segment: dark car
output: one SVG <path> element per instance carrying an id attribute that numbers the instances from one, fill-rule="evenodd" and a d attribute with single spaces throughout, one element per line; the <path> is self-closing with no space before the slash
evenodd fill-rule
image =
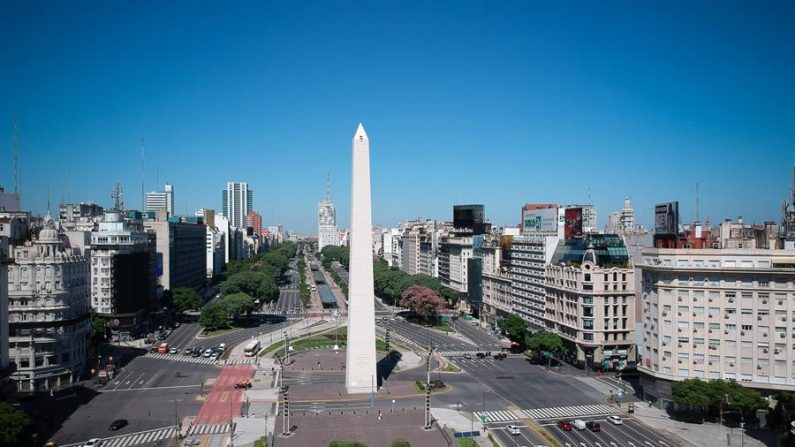
<path id="1" fill-rule="evenodd" d="M 484 359 L 486 356 L 487 355 L 481 352 L 479 352 L 476 354 L 477 358 L 482 359 Z"/>
<path id="2" fill-rule="evenodd" d="M 599 423 L 597 422 L 590 421 L 586 422 L 586 428 L 591 431 L 594 432 L 599 432 L 601 431 L 601 427 Z"/>
<path id="3" fill-rule="evenodd" d="M 109 429 L 109 430 L 114 431 L 124 427 L 128 425 L 128 421 L 125 419 L 117 419 L 110 424 Z"/>
<path id="4" fill-rule="evenodd" d="M 192 357 L 199 357 L 202 355 L 203 349 L 200 347 L 194 347 L 193 350 Z"/>

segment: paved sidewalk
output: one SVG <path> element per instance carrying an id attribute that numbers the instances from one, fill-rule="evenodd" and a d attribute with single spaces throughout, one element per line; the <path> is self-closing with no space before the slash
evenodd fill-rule
<path id="1" fill-rule="evenodd" d="M 462 412 L 451 409 L 435 407 L 431 407 L 431 412 L 432 416 L 438 423 L 441 427 L 458 432 L 467 432 L 473 430 L 481 431 L 482 436 L 473 438 L 480 447 L 492 447 L 492 444 L 482 430 L 482 424 L 475 416 L 473 412 Z"/>

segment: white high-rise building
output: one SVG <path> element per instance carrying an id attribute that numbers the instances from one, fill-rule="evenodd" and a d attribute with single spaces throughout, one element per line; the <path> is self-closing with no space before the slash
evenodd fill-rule
<path id="1" fill-rule="evenodd" d="M 249 189 L 247 182 L 228 182 L 222 196 L 222 205 L 223 215 L 228 218 L 231 226 L 238 229 L 245 229 L 245 219 L 248 212 L 253 210 L 253 190 Z"/>
<path id="2" fill-rule="evenodd" d="M 166 210 L 169 216 L 174 216 L 174 195 L 173 186 L 169 183 L 165 183 L 164 187 L 164 191 L 154 191 L 145 194 L 145 211 L 150 212 L 155 212 L 158 210 Z"/>
<path id="3" fill-rule="evenodd" d="M 331 198 L 330 185 L 327 179 L 326 192 L 326 196 L 322 202 L 318 203 L 318 251 L 321 251 L 324 246 L 340 246 L 340 233 L 336 224 L 336 215 L 335 206 Z"/>
<path id="4" fill-rule="evenodd" d="M 795 391 L 795 363 L 792 356 L 795 346 L 795 271 L 792 251 L 771 249 L 660 249 L 648 248 L 642 250 L 641 272 L 642 278 L 641 300 L 642 304 L 644 353 L 638 366 L 645 400 L 657 400 L 662 407 L 672 400 L 671 383 L 690 378 L 735 380 L 743 385 L 757 389 Z"/>

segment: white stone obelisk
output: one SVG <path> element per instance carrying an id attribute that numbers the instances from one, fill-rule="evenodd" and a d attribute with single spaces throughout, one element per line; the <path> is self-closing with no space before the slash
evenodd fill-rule
<path id="1" fill-rule="evenodd" d="M 348 318 L 346 373 L 346 388 L 349 393 L 368 393 L 376 390 L 376 361 L 373 264 L 369 141 L 362 124 L 360 123 L 353 138 L 352 151 L 352 183 L 350 253 L 349 266 Z"/>

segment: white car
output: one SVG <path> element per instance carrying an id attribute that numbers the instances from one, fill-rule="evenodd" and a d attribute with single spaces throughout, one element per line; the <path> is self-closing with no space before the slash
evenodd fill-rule
<path id="1" fill-rule="evenodd" d="M 521 434 L 520 429 L 518 426 L 514 425 L 508 425 L 507 427 L 506 425 L 506 429 L 510 434 L 514 435 L 518 435 Z"/>
<path id="2" fill-rule="evenodd" d="M 98 447 L 101 443 L 101 439 L 99 438 L 93 438 L 89 440 L 82 446 L 85 447 Z"/>
<path id="3" fill-rule="evenodd" d="M 210 358 L 211 357 L 213 353 L 212 349 L 206 349 L 203 354 L 203 357 L 208 358 Z"/>
<path id="4" fill-rule="evenodd" d="M 577 419 L 572 422 L 572 426 L 578 430 L 584 430 L 586 429 L 586 425 L 584 421 L 579 419 Z"/>
<path id="5" fill-rule="evenodd" d="M 618 416 L 614 415 L 612 415 L 607 417 L 607 421 L 615 425 L 622 425 L 623 423 L 622 418 Z"/>

